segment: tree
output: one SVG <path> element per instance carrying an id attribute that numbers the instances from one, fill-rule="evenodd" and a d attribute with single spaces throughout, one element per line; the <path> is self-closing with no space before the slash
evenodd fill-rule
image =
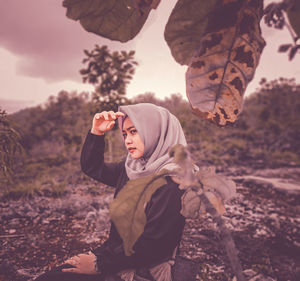
<path id="1" fill-rule="evenodd" d="M 108 110 L 117 110 L 118 106 L 129 102 L 125 96 L 126 94 L 126 87 L 132 78 L 135 71 L 135 67 L 137 63 L 134 59 L 135 51 L 128 51 L 130 52 L 122 51 L 120 52 L 116 51 L 111 53 L 107 46 L 101 46 L 95 45 L 95 48 L 91 51 L 83 50 L 86 56 L 83 60 L 83 63 L 88 65 L 85 69 L 81 69 L 80 72 L 83 78 L 83 82 L 87 82 L 93 84 L 95 87 L 95 91 L 93 94 L 93 100 L 95 103 L 97 111 Z"/>
<path id="2" fill-rule="evenodd" d="M 12 128 L 11 123 L 7 118 L 7 115 L 5 111 L 0 108 L 0 170 L 3 174 L 6 179 L 10 179 L 13 166 L 14 162 L 14 157 L 16 153 L 22 151 L 22 147 L 19 142 L 20 137 L 17 131 Z"/>

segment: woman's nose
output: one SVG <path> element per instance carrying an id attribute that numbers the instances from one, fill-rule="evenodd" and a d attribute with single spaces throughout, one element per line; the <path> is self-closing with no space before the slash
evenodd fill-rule
<path id="1" fill-rule="evenodd" d="M 125 143 L 127 144 L 131 144 L 132 142 L 132 138 L 131 137 L 127 135 L 127 137 L 125 139 Z"/>

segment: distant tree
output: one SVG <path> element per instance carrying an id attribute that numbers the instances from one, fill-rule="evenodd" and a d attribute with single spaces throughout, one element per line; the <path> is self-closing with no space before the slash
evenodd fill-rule
<path id="1" fill-rule="evenodd" d="M 137 63 L 134 59 L 135 52 L 133 51 L 110 52 L 107 46 L 101 46 L 95 45 L 95 48 L 91 51 L 83 50 L 86 56 L 83 60 L 83 64 L 87 64 L 86 68 L 79 70 L 83 78 L 83 82 L 87 82 L 95 86 L 95 91 L 93 94 L 93 100 L 96 106 L 96 111 L 108 110 L 112 110 L 116 111 L 119 105 L 128 103 L 126 96 L 126 87 L 132 78 L 135 71 L 135 67 Z"/>
<path id="2" fill-rule="evenodd" d="M 8 119 L 5 111 L 0 108 L 0 169 L 1 173 L 7 179 L 11 177 L 12 170 L 14 162 L 14 157 L 16 153 L 22 151 L 22 147 L 19 142 L 20 137 L 17 131 L 12 128 L 11 123 Z"/>
<path id="3" fill-rule="evenodd" d="M 69 93 L 65 91 L 60 91 L 57 96 L 50 96 L 46 104 L 32 108 L 24 110 L 13 115 L 12 117 L 18 124 L 22 137 L 21 142 L 26 149 L 30 149 L 44 142 L 50 142 L 59 144 L 62 146 L 75 146 L 80 147 L 82 139 L 82 135 L 86 132 L 88 124 L 90 124 L 89 101 L 87 93 Z"/>
<path id="4" fill-rule="evenodd" d="M 131 101 L 131 102 L 135 104 L 138 103 L 151 103 L 157 105 L 161 105 L 161 103 L 162 101 L 155 96 L 155 93 L 151 92 L 145 92 L 147 93 L 140 94 L 134 97 Z"/>

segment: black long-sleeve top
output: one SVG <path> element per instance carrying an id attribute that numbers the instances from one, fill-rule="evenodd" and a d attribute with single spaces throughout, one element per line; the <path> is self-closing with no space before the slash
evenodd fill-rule
<path id="1" fill-rule="evenodd" d="M 184 217 L 180 214 L 181 206 L 181 197 L 183 193 L 173 181 L 168 177 L 166 177 L 167 183 L 159 188 L 152 196 L 145 209 L 147 221 L 144 231 L 135 244 L 133 248 L 135 253 L 130 256 L 125 256 L 122 240 L 113 222 L 111 224 L 109 237 L 105 243 L 93 251 L 97 258 L 98 268 L 101 273 L 115 273 L 125 269 L 133 268 L 136 269 L 153 266 L 171 257 L 176 246 L 179 244 L 184 226 L 185 221 Z M 125 161 L 117 163 L 104 163 L 104 151 L 105 147 L 104 136 L 93 135 L 89 131 L 82 149 L 81 158 L 81 167 L 83 172 L 92 178 L 103 183 L 116 188 L 114 196 L 122 189 L 129 179 L 126 173 L 125 166 Z"/>

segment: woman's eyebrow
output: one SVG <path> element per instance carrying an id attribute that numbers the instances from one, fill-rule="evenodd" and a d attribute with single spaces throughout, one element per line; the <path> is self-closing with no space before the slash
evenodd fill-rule
<path id="1" fill-rule="evenodd" d="M 125 128 L 125 131 L 123 128 L 122 132 L 128 131 L 129 130 L 133 128 L 135 129 L 135 127 L 133 126 L 129 126 L 131 127 Z"/>

